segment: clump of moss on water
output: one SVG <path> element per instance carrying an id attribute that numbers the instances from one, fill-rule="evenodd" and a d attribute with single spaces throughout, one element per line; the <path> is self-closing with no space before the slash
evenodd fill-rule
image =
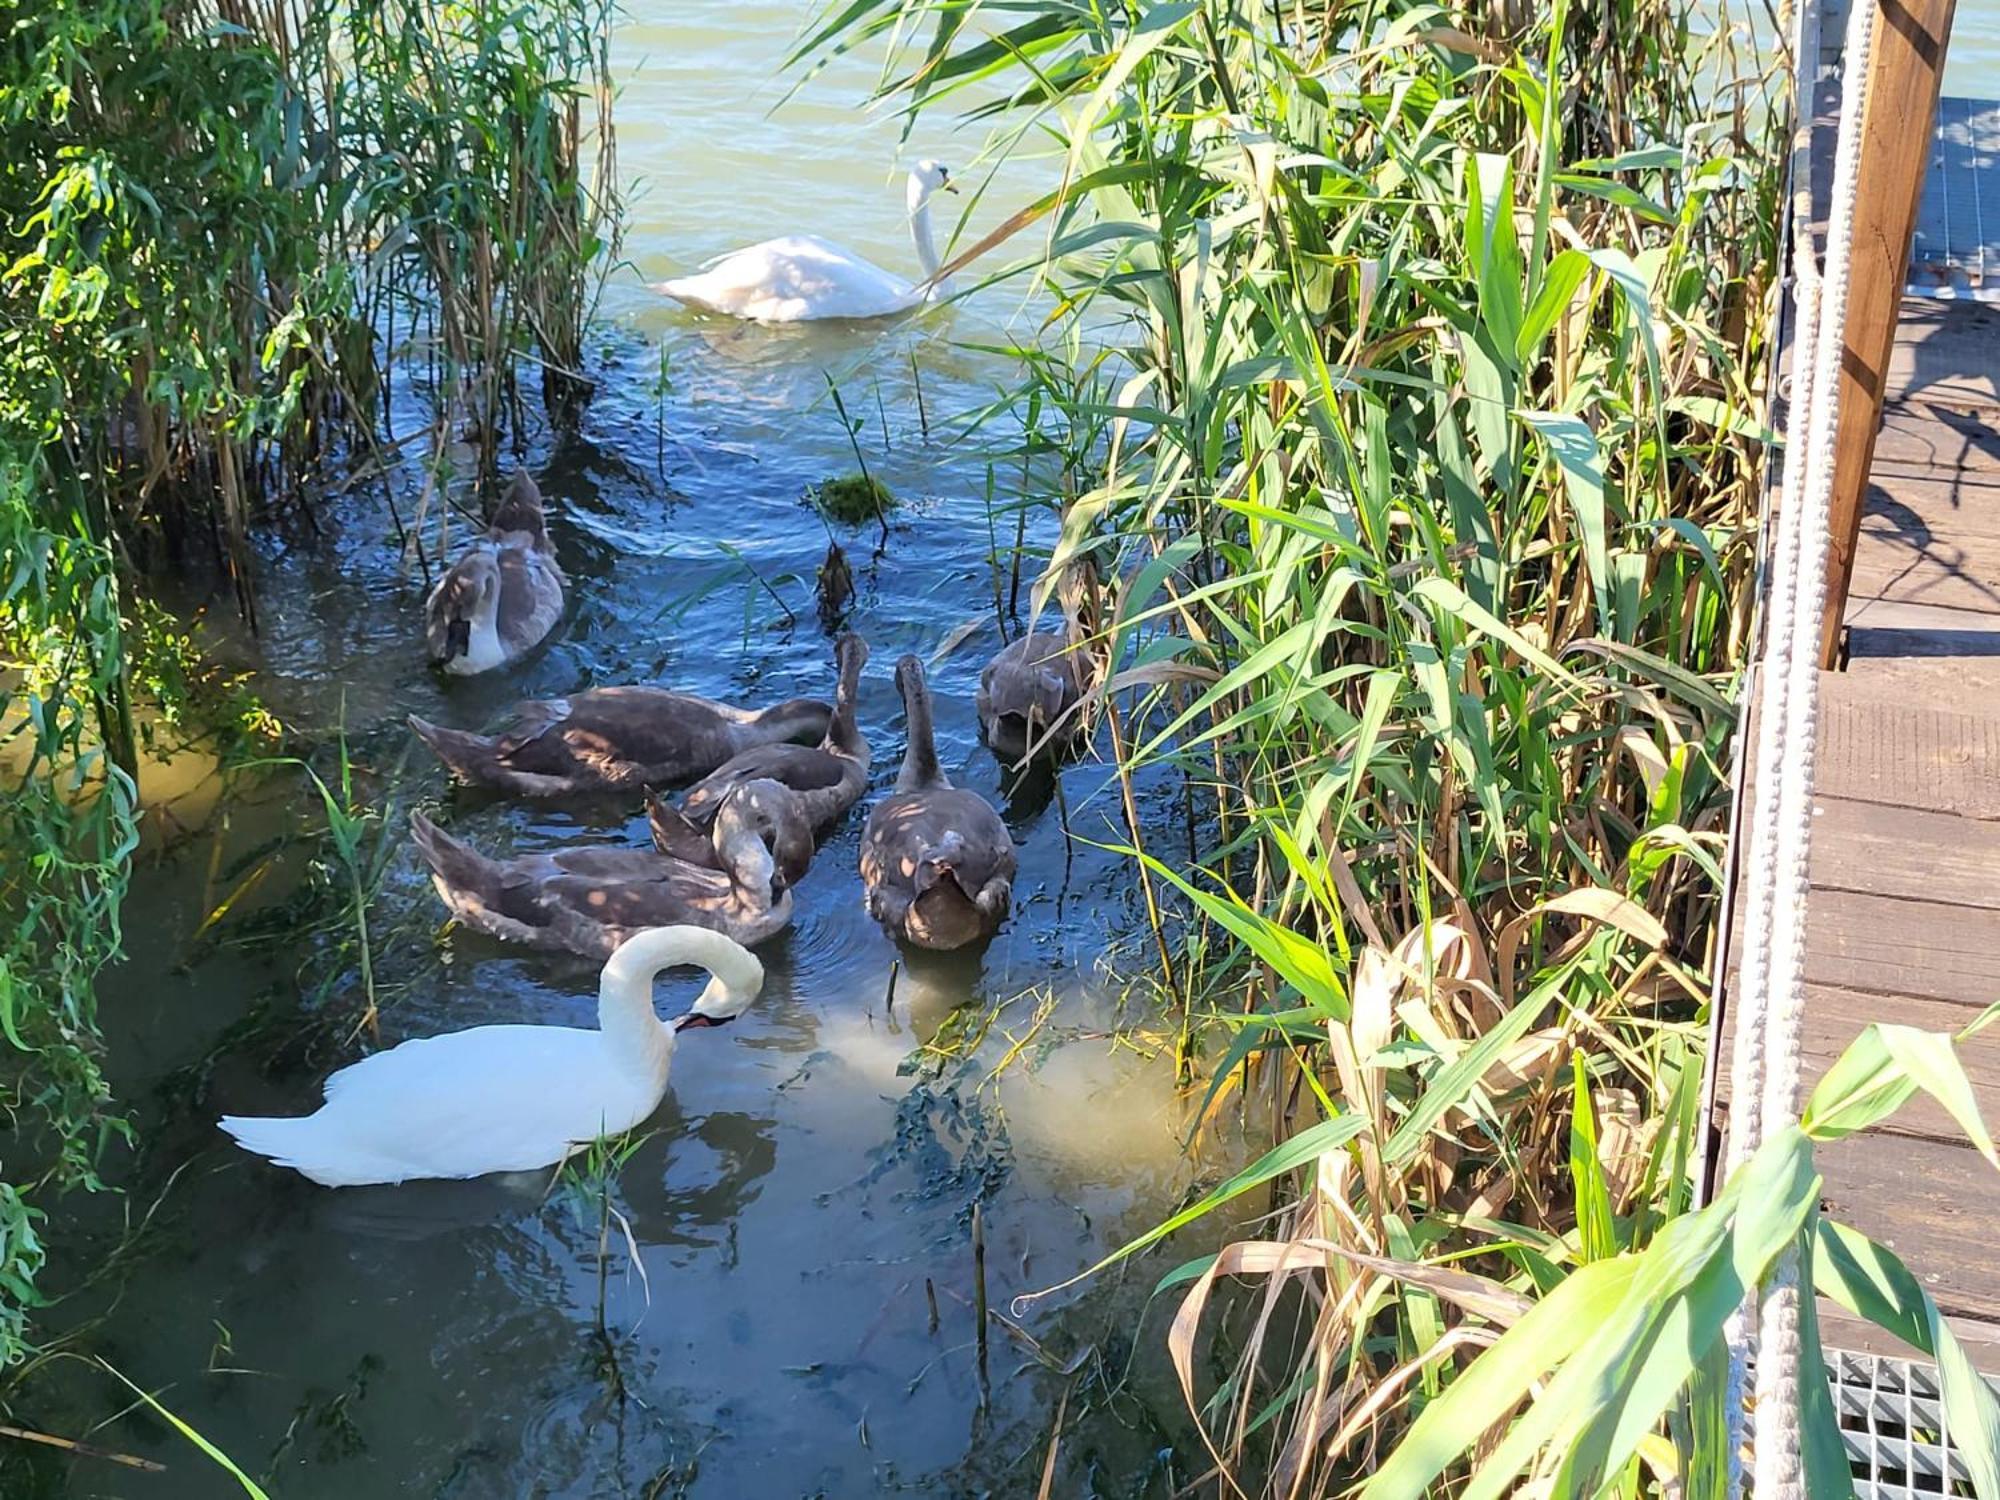
<path id="1" fill-rule="evenodd" d="M 881 480 L 866 473 L 829 477 L 809 491 L 809 500 L 829 519 L 850 525 L 860 525 L 884 517 L 897 503 L 894 495 Z"/>

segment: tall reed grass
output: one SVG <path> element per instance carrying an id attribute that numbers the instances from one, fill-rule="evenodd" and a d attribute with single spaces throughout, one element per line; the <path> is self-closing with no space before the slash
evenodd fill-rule
<path id="1" fill-rule="evenodd" d="M 1748 642 L 1779 235 L 1787 76 L 1740 13 L 1674 1 L 1544 9 L 1341 1 L 1309 8 L 1201 0 L 1114 6 L 853 0 L 803 38 L 801 60 L 868 43 L 887 50 L 881 95 L 908 110 L 958 106 L 991 122 L 994 154 L 1045 144 L 1061 185 L 960 261 L 1033 227 L 1037 244 L 990 277 L 1031 281 L 1054 307 L 1022 386 L 988 421 L 1012 420 L 1057 532 L 1030 606 L 1082 586 L 1102 714 L 1159 940 L 1163 994 L 1209 1042 L 1202 1116 L 1262 1102 L 1282 1144 L 1125 1254 L 1274 1180 L 1289 1185 L 1273 1232 L 1167 1275 L 1182 1300 L 1168 1342 L 1188 1403 L 1204 1423 L 1214 1492 L 1421 1494 L 1440 1480 L 1477 1493 L 1718 1493 L 1720 1317 L 1784 1244 L 1819 1237 L 1808 1135 L 1794 1131 L 1710 1207 L 1691 1202 L 1737 680 Z M 1196 857 L 1135 809 L 1132 774 L 1150 765 L 1183 778 Z"/>

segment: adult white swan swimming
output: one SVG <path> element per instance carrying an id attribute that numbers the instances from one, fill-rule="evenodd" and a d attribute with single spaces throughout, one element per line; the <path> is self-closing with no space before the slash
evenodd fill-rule
<path id="1" fill-rule="evenodd" d="M 870 319 L 898 314 L 946 295 L 944 286 L 929 284 L 940 266 L 931 233 L 930 200 L 938 190 L 956 193 L 946 166 L 924 159 L 908 175 L 906 195 L 912 238 L 924 279 L 918 286 L 827 240 L 812 234 L 787 235 L 728 253 L 706 264 L 698 274 L 658 283 L 656 289 L 684 304 L 728 316 L 770 323 L 833 319 Z"/>
<path id="2" fill-rule="evenodd" d="M 405 1042 L 330 1075 L 321 1109 L 306 1117 L 224 1117 L 219 1124 L 243 1146 L 328 1187 L 391 1183 L 420 1178 L 460 1178 L 549 1167 L 600 1136 L 624 1132 L 648 1118 L 663 1098 L 680 1030 L 724 1024 L 744 1012 L 762 986 L 764 969 L 753 955 L 722 934 L 688 925 L 640 930 L 614 952 L 601 971 L 598 1030 L 531 1025 L 491 1025 Z M 712 977 L 687 1014 L 668 1024 L 655 1016 L 651 991 L 655 974 L 676 964 L 704 967 Z"/>

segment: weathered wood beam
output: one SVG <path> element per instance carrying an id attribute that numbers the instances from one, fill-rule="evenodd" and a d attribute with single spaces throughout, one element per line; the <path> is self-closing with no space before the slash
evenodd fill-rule
<path id="1" fill-rule="evenodd" d="M 1837 665 L 1844 610 L 1885 395 L 1885 379 L 1897 326 L 1917 212 L 1930 159 L 1935 115 L 1956 0 L 1854 0 L 1875 7 L 1875 34 L 1865 89 L 1860 159 L 1831 506 L 1827 609 L 1821 655 L 1823 666 Z M 1800 68 L 1815 67 L 1814 59 L 1801 58 Z"/>

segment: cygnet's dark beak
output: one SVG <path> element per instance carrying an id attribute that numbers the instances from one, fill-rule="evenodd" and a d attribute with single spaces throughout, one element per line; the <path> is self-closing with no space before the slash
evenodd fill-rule
<path id="1" fill-rule="evenodd" d="M 690 1011 L 674 1022 L 676 1030 L 702 1028 L 716 1028 L 727 1024 L 733 1017 L 716 1018 L 702 1013 Z"/>
<path id="2" fill-rule="evenodd" d="M 446 637 L 446 660 L 468 655 L 470 643 L 470 621 L 460 616 L 448 622 Z"/>

